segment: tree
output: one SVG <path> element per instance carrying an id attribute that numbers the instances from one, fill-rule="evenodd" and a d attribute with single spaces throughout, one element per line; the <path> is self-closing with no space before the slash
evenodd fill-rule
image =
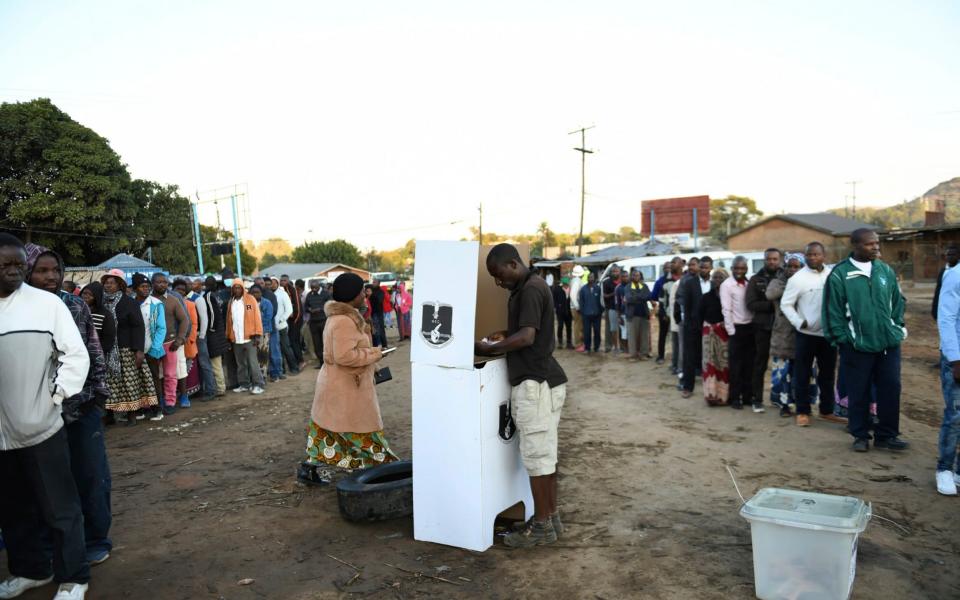
<path id="1" fill-rule="evenodd" d="M 622 226 L 619 230 L 618 235 L 619 241 L 623 242 L 632 241 L 637 241 L 641 239 L 642 235 L 638 232 L 631 226 Z"/>
<path id="2" fill-rule="evenodd" d="M 230 243 L 233 247 L 233 233 L 223 230 L 219 230 L 215 227 L 200 224 L 202 240 L 204 244 L 202 252 L 205 273 L 220 272 L 224 266 L 236 272 L 236 259 L 234 253 L 215 257 L 210 242 Z M 241 264 L 244 275 L 251 275 L 257 270 L 258 262 L 256 258 L 245 245 L 241 244 Z M 195 248 L 193 249 L 194 263 L 193 271 L 196 270 Z M 267 263 L 261 263 L 267 266 L 271 266 Z"/>
<path id="3" fill-rule="evenodd" d="M 364 255 L 363 259 L 365 262 L 367 270 L 373 272 L 381 270 L 381 257 L 379 253 L 372 249 Z"/>
<path id="4" fill-rule="evenodd" d="M 138 208 L 131 198 L 129 173 L 106 139 L 72 119 L 46 98 L 25 102 L 0 104 L 0 224 L 22 233 L 23 238 L 58 250 L 69 264 L 97 264 L 133 244 L 136 233 L 134 222 Z"/>
<path id="5" fill-rule="evenodd" d="M 757 208 L 755 200 L 745 197 L 729 195 L 725 199 L 710 200 L 711 221 L 710 236 L 720 242 L 725 242 L 730 235 L 757 221 L 764 214 Z"/>
<path id="6" fill-rule="evenodd" d="M 293 251 L 291 258 L 295 263 L 341 263 L 345 265 L 364 269 L 365 263 L 363 256 L 358 248 L 345 240 L 338 239 L 327 242 L 309 242 L 297 247 Z"/>
<path id="7" fill-rule="evenodd" d="M 142 255 L 150 248 L 153 263 L 172 273 L 192 273 L 198 270 L 192 220 L 192 208 L 189 199 L 179 194 L 177 186 L 171 185 L 165 186 L 155 182 L 137 179 L 131 183 L 131 195 L 139 209 L 135 222 L 138 240 L 131 246 L 133 254 Z"/>

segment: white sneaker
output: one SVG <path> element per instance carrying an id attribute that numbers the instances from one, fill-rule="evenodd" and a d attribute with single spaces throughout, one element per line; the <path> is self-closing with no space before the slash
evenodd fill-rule
<path id="1" fill-rule="evenodd" d="M 947 470 L 943 470 L 936 473 L 937 490 L 939 494 L 950 496 L 957 496 L 957 484 L 953 472 Z"/>
<path id="2" fill-rule="evenodd" d="M 239 393 L 246 392 L 250 391 L 250 388 L 245 386 L 238 386 L 238 387 L 231 390 L 235 393 Z"/>
<path id="3" fill-rule="evenodd" d="M 53 581 L 52 576 L 43 580 L 35 580 L 22 577 L 11 577 L 0 583 L 0 599 L 9 599 L 14 598 L 22 594 L 28 590 L 44 586 Z"/>
<path id="4" fill-rule="evenodd" d="M 164 417 L 162 410 L 160 410 L 155 414 L 149 417 L 149 420 L 153 422 L 162 421 Z"/>
<path id="5" fill-rule="evenodd" d="M 60 585 L 57 593 L 54 598 L 54 600 L 83 600 L 88 589 L 88 584 L 69 583 L 65 583 Z"/>
<path id="6" fill-rule="evenodd" d="M 262 394 L 264 393 L 264 389 L 262 387 L 258 386 L 254 386 L 251 391 L 252 394 L 257 395 Z"/>

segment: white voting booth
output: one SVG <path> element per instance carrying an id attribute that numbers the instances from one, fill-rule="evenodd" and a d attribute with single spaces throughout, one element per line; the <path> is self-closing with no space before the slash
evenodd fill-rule
<path id="1" fill-rule="evenodd" d="M 418 241 L 416 245 L 416 266 L 412 331 L 412 408 L 414 523 L 414 538 L 483 552 L 494 542 L 494 522 L 498 514 L 522 501 L 526 519 L 533 515 L 533 503 L 528 476 L 520 460 L 517 436 L 506 442 L 499 435 L 500 407 L 508 403 L 510 391 L 505 358 L 475 359 L 474 341 L 494 331 L 507 329 L 507 292 L 497 287 L 484 266 L 489 249 L 474 242 Z"/>

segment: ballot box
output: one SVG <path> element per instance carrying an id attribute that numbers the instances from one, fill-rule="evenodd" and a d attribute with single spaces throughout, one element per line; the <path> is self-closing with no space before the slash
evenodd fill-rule
<path id="1" fill-rule="evenodd" d="M 528 477 L 520 458 L 517 436 L 501 430 L 501 411 L 506 410 L 510 394 L 505 358 L 475 358 L 474 341 L 489 333 L 506 329 L 508 292 L 497 287 L 484 266 L 489 249 L 476 242 L 417 241 L 416 262 L 411 350 L 414 523 L 414 538 L 483 552 L 494 543 L 494 519 L 503 511 L 522 502 L 526 519 L 533 515 L 533 503 Z M 527 248 L 518 248 L 526 262 Z"/>

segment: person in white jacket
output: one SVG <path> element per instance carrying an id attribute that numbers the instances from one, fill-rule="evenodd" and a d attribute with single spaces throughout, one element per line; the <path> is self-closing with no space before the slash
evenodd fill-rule
<path id="1" fill-rule="evenodd" d="M 814 359 L 817 364 L 817 384 L 819 388 L 819 410 L 821 418 L 835 422 L 847 422 L 844 418 L 834 415 L 834 389 L 837 359 L 837 350 L 824 338 L 821 320 L 823 290 L 831 269 L 824 264 L 825 255 L 824 246 L 819 242 L 811 242 L 805 249 L 806 266 L 793 275 L 788 281 L 782 297 L 780 307 L 783 314 L 797 330 L 794 375 L 797 426 L 809 427 L 811 411 L 809 389 Z"/>
<path id="2" fill-rule="evenodd" d="M 279 335 L 280 347 L 284 365 L 284 372 L 294 375 L 299 374 L 299 366 L 290 341 L 288 320 L 293 313 L 293 306 L 292 301 L 277 277 L 271 277 L 271 287 L 277 298 L 277 310 L 274 318 L 275 328 Z"/>
<path id="3" fill-rule="evenodd" d="M 62 401 L 81 392 L 89 370 L 89 355 L 67 306 L 54 294 L 24 284 L 27 266 L 24 245 L 14 236 L 0 233 L 0 363 L 3 367 L 0 388 L 0 524 L 7 547 L 10 576 L 0 584 L 0 598 L 11 598 L 55 580 L 60 585 L 56 599 L 83 599 L 89 579 L 81 504 L 70 466 L 70 454 L 61 408 Z M 36 531 L 53 530 L 53 561 L 36 537 Z"/>
<path id="4" fill-rule="evenodd" d="M 582 350 L 583 338 L 583 327 L 578 298 L 579 292 L 583 284 L 582 278 L 584 271 L 583 266 L 577 265 L 572 269 L 572 275 L 569 286 L 571 311 L 573 320 L 573 345 L 578 349 Z"/>

